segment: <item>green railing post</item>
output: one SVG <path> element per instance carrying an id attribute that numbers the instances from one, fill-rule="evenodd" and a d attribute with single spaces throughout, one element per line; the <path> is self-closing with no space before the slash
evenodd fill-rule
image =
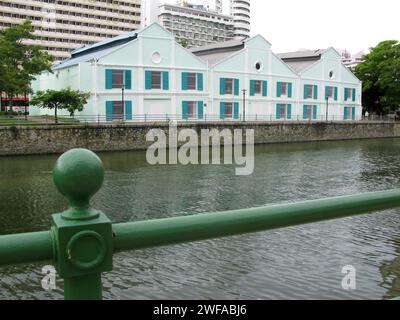
<path id="1" fill-rule="evenodd" d="M 91 208 L 90 200 L 101 187 L 104 179 L 104 169 L 101 161 L 93 152 L 83 149 L 73 149 L 63 154 L 57 161 L 53 171 L 53 179 L 57 188 L 68 200 L 70 206 L 68 210 L 52 216 L 52 226 L 55 242 L 55 258 L 56 268 L 59 274 L 64 280 L 64 291 L 65 299 L 82 300 L 82 299 L 93 300 L 102 299 L 101 273 L 112 270 L 113 239 L 111 222 L 104 213 Z"/>

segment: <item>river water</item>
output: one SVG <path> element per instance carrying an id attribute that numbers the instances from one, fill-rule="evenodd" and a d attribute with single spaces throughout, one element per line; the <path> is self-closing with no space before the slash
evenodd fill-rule
<path id="1" fill-rule="evenodd" d="M 117 254 L 114 258 L 114 270 L 103 277 L 105 299 L 386 299 L 400 295 L 400 210 L 391 210 L 380 213 L 223 239 L 205 241 L 197 243 Z M 400 169 L 400 139 L 384 139 L 378 140 L 256 146 L 255 173 L 248 177 L 235 176 L 233 166 L 150 166 L 145 162 L 145 152 L 100 153 L 106 169 L 105 185 L 93 201 L 95 207 L 105 212 L 114 223 L 227 210 L 389 189 L 399 187 Z M 0 157 L 0 234 L 46 230 L 50 227 L 50 214 L 64 210 L 66 203 L 52 184 L 51 171 L 57 156 L 29 156 L 23 157 Z M 42 268 L 46 263 L 0 268 L 0 299 L 62 299 L 63 280 L 57 278 L 57 289 L 47 293 L 41 288 Z M 356 271 L 356 290 L 345 291 L 342 287 L 342 267 L 352 265 Z"/>

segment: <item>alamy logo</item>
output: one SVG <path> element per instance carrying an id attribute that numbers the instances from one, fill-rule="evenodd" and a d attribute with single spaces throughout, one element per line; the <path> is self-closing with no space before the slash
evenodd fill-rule
<path id="1" fill-rule="evenodd" d="M 343 289 L 348 291 L 351 290 L 356 290 L 356 270 L 353 266 L 349 265 L 342 267 L 342 274 L 346 274 L 345 275 L 342 281 L 342 287 Z"/>
<path id="2" fill-rule="evenodd" d="M 45 275 L 42 279 L 41 284 L 42 284 L 42 288 L 47 291 L 51 291 L 56 289 L 56 270 L 54 267 L 54 266 L 49 265 L 42 267 L 42 274 Z"/>
<path id="3" fill-rule="evenodd" d="M 179 163 L 183 165 L 193 164 L 194 165 L 210 165 L 208 164 L 217 165 L 236 165 L 236 175 L 241 176 L 246 176 L 251 175 L 254 171 L 254 130 L 248 129 L 244 133 L 242 129 L 225 129 L 221 131 L 214 129 L 202 129 L 200 136 L 196 130 L 192 129 L 183 129 L 178 131 L 176 123 L 172 122 L 169 127 L 168 138 L 164 130 L 160 129 L 151 129 L 146 136 L 147 142 L 155 142 L 147 150 L 146 158 L 148 163 L 152 165 L 175 165 Z M 223 163 L 221 163 L 221 152 L 223 149 Z M 245 154 L 243 154 L 243 148 L 245 144 Z M 179 143 L 185 143 L 182 145 L 178 148 Z M 223 140 L 223 146 L 221 146 L 221 140 Z"/>

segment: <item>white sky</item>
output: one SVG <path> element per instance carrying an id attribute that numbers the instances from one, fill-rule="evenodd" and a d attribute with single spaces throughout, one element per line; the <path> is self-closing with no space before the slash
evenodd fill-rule
<path id="1" fill-rule="evenodd" d="M 332 46 L 338 49 L 347 49 L 354 53 L 367 50 L 381 41 L 391 39 L 400 40 L 400 0 L 337 0 L 333 1 L 321 0 L 251 0 L 251 35 L 262 34 L 272 45 L 273 51 L 277 53 L 302 49 L 322 49 Z M 176 3 L 176 0 L 161 0 L 161 2 Z M 225 0 L 225 12 L 228 7 L 229 0 Z"/>
<path id="2" fill-rule="evenodd" d="M 362 50 L 366 51 L 373 46 L 384 40 L 400 40 L 400 0 L 337 0 L 333 1 L 321 0 L 251 0 L 251 29 L 252 35 L 261 34 L 271 43 L 274 52 L 294 51 L 301 48 L 314 49 L 322 49 L 332 46 L 338 49 L 347 49 L 354 53 Z"/>

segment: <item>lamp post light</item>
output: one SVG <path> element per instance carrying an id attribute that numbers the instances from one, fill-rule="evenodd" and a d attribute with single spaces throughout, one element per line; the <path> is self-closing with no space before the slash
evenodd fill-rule
<path id="1" fill-rule="evenodd" d="M 243 94 L 243 122 L 247 121 L 246 120 L 246 94 L 247 90 L 245 89 L 242 90 Z"/>

